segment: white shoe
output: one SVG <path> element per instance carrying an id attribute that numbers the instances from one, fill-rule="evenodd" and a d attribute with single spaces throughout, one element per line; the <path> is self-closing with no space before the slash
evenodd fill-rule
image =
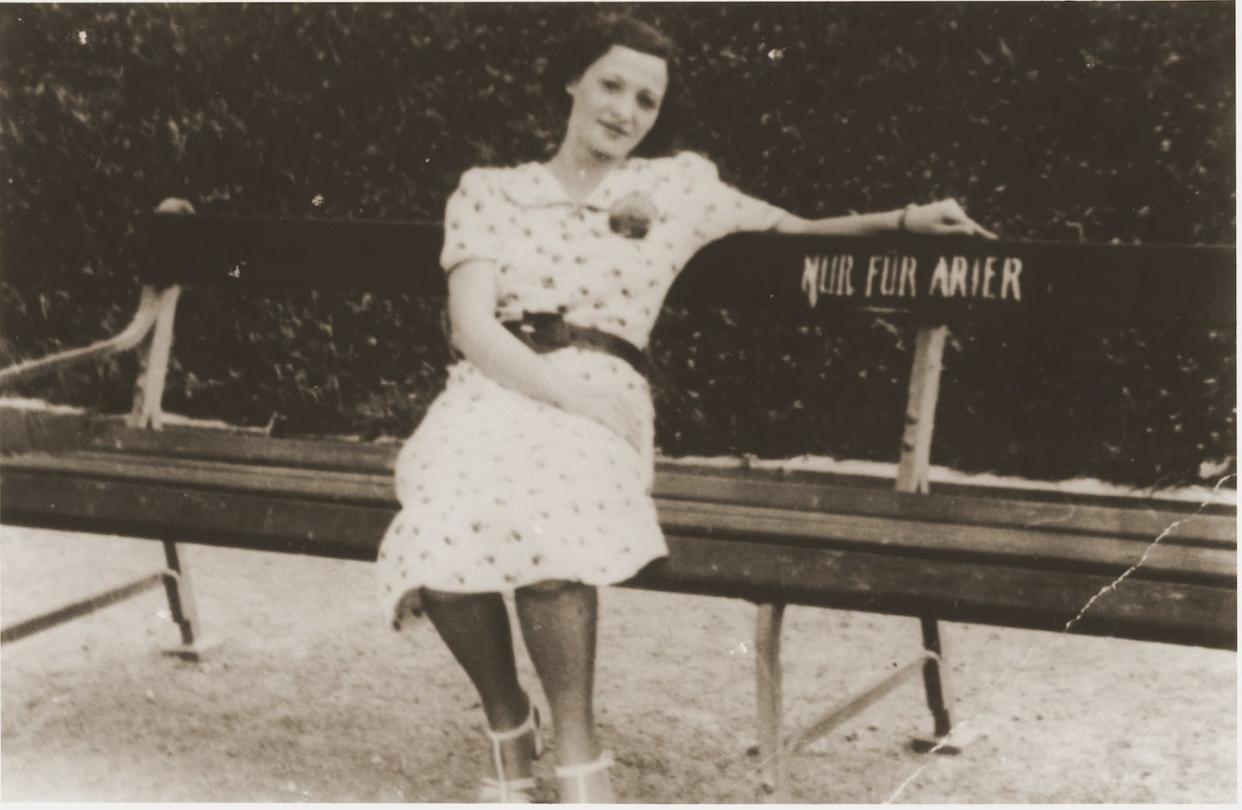
<path id="1" fill-rule="evenodd" d="M 504 743 L 516 740 L 528 734 L 533 734 L 534 752 L 534 759 L 540 758 L 543 750 L 539 713 L 533 702 L 528 699 L 529 710 L 525 721 L 514 729 L 498 732 L 486 729 L 487 736 L 491 741 L 496 778 L 486 777 L 481 781 L 479 801 L 490 803 L 529 803 L 533 801 L 531 793 L 537 784 L 533 776 L 510 779 L 506 773 L 502 747 Z"/>
<path id="2" fill-rule="evenodd" d="M 604 751 L 597 759 L 591 762 L 568 766 L 555 767 L 555 773 L 560 783 L 559 802 L 564 803 L 593 803 L 597 804 L 616 803 L 607 771 L 614 763 L 612 751 Z M 597 783 L 593 788 L 588 785 L 587 777 L 603 771 L 602 785 Z"/>

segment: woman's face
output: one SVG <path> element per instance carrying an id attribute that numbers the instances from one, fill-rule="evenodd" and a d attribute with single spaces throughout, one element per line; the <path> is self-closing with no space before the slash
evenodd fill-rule
<path id="1" fill-rule="evenodd" d="M 664 59 L 621 46 L 613 46 L 609 51 L 589 66 L 579 78 L 566 86 L 573 100 L 567 132 L 567 138 L 599 154 L 616 159 L 623 158 L 638 145 L 652 128 L 657 118 L 668 83 L 668 69 Z"/>

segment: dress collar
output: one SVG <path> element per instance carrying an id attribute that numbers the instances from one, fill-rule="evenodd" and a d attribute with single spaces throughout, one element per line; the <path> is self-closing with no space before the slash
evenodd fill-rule
<path id="1" fill-rule="evenodd" d="M 529 162 L 512 168 L 502 187 L 505 194 L 514 204 L 530 208 L 559 206 L 576 206 L 547 165 L 536 162 Z M 632 159 L 609 172 L 578 207 L 601 211 L 606 210 L 615 202 L 633 190 L 636 161 Z"/>

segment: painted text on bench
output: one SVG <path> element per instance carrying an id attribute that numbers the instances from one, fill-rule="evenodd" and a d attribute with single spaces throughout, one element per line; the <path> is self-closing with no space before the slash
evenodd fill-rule
<path id="1" fill-rule="evenodd" d="M 1001 256 L 969 257 L 951 254 L 938 256 L 929 272 L 923 272 L 928 265 L 921 266 L 917 256 L 896 251 L 870 255 L 861 263 L 850 253 L 808 255 L 804 257 L 802 288 L 811 306 L 815 306 L 821 295 L 840 298 L 872 298 L 989 299 L 1020 302 L 1022 262 L 1019 258 Z"/>

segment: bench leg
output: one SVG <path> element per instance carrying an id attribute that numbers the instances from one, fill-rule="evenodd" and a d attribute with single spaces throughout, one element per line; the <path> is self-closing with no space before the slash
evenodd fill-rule
<path id="1" fill-rule="evenodd" d="M 930 454 L 947 331 L 945 326 L 922 327 L 917 334 L 907 401 L 906 416 L 895 488 L 899 492 L 928 494 L 929 488 Z M 961 749 L 945 744 L 951 728 L 942 667 L 943 654 L 938 625 L 935 619 L 924 617 L 921 621 L 924 651 L 923 672 L 926 695 L 934 723 L 933 740 L 912 740 L 911 747 L 917 751 L 951 754 L 959 753 Z"/>
<path id="2" fill-rule="evenodd" d="M 783 780 L 784 760 L 784 749 L 782 737 L 782 723 L 783 703 L 780 651 L 781 633 L 785 604 L 759 604 L 756 625 L 756 671 L 759 769 L 760 775 L 761 796 L 770 797 L 780 789 Z"/>
<path id="3" fill-rule="evenodd" d="M 181 557 L 179 545 L 172 542 L 163 542 L 168 572 L 163 579 L 172 619 L 178 626 L 181 638 L 181 646 L 164 649 L 164 654 L 192 661 L 200 660 L 210 646 L 201 636 L 200 624 L 190 576 Z"/>
<path id="4" fill-rule="evenodd" d="M 934 726 L 932 739 L 917 739 L 912 741 L 911 746 L 914 750 L 921 752 L 934 752 L 949 755 L 960 753 L 960 747 L 942 744 L 952 729 L 947 697 L 947 690 L 942 669 L 943 651 L 938 624 L 935 619 L 923 618 L 921 622 L 924 649 L 929 653 L 923 664 L 923 675 L 928 706 L 932 714 Z"/>

